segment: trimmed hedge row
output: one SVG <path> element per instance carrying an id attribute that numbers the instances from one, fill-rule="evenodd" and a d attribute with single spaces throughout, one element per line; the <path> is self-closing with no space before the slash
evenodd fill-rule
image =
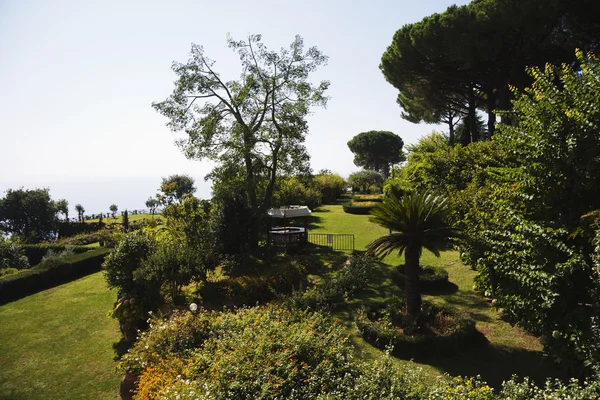
<path id="1" fill-rule="evenodd" d="M 379 203 L 383 202 L 383 197 L 379 195 L 359 195 L 352 197 L 352 203 L 369 202 L 375 202 Z"/>
<path id="2" fill-rule="evenodd" d="M 51 250 L 56 252 L 60 252 L 64 250 L 67 246 L 63 245 L 45 244 L 37 244 L 33 245 L 22 245 L 23 250 L 25 254 L 29 261 L 29 266 L 35 266 L 40 263 L 43 257 Z M 72 246 L 74 253 L 78 254 L 86 252 L 90 250 L 90 247 L 80 246 Z"/>
<path id="3" fill-rule="evenodd" d="M 345 203 L 344 205 L 343 203 L 343 208 L 344 212 L 352 214 L 364 215 L 368 215 L 375 206 L 364 206 L 358 205 L 361 203 Z"/>
<path id="4" fill-rule="evenodd" d="M 86 234 L 96 232 L 103 228 L 106 224 L 96 222 L 92 223 L 88 222 L 89 223 L 73 222 L 61 221 L 59 225 L 59 229 L 58 234 L 60 239 L 74 236 L 80 234 Z"/>
<path id="5" fill-rule="evenodd" d="M 54 267 L 35 267 L 24 270 L 18 273 L 0 278 L 0 304 L 6 303 L 73 280 L 100 270 L 105 257 L 109 250 L 104 248 L 99 248 L 82 253 L 74 255 L 59 265 Z"/>

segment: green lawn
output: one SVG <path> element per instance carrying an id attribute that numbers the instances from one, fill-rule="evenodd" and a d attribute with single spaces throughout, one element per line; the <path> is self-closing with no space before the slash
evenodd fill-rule
<path id="1" fill-rule="evenodd" d="M 484 299 L 473 291 L 473 279 L 476 273 L 461 262 L 457 251 L 445 251 L 439 259 L 430 253 L 424 253 L 421 259 L 422 264 L 441 266 L 447 269 L 450 281 L 455 285 L 455 292 L 433 296 L 424 294 L 425 299 L 441 304 L 462 308 L 468 311 L 477 322 L 477 328 L 489 340 L 489 345 L 463 354 L 458 357 L 413 362 L 421 367 L 433 380 L 441 373 L 446 372 L 455 375 L 481 376 L 493 386 L 497 386 L 514 374 L 531 377 L 542 382 L 549 376 L 562 376 L 561 371 L 544 357 L 541 351 L 542 347 L 538 339 L 502 320 L 499 313 Z M 340 205 L 322 206 L 311 215 L 310 233 L 351 233 L 355 235 L 355 244 L 357 249 L 362 250 L 374 238 L 388 233 L 386 229 L 369 222 L 367 215 L 346 214 Z M 401 291 L 389 278 L 389 273 L 392 267 L 404 261 L 394 254 L 384 258 L 385 267 L 375 276 L 369 288 L 343 312 L 338 313 L 339 318 L 346 322 L 354 334 L 354 340 L 360 355 L 367 357 L 378 357 L 382 352 L 358 337 L 353 322 L 354 311 L 364 304 L 383 301 L 393 295 L 402 295 Z M 407 364 L 407 360 L 399 360 L 398 364 Z"/>
<path id="2" fill-rule="evenodd" d="M 120 338 L 117 321 L 106 316 L 115 299 L 115 293 L 107 288 L 102 273 L 96 273 L 70 283 L 47 290 L 0 307 L 0 399 L 18 400 L 23 399 L 116 399 L 120 377 L 116 372 L 112 344 Z"/>

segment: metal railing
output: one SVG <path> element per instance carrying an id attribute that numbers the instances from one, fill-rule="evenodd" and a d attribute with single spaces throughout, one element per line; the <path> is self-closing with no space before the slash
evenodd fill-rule
<path id="1" fill-rule="evenodd" d="M 353 234 L 339 234 L 317 233 L 308 233 L 308 242 L 321 246 L 326 246 L 330 247 L 334 250 L 354 250 L 354 246 L 355 242 Z"/>

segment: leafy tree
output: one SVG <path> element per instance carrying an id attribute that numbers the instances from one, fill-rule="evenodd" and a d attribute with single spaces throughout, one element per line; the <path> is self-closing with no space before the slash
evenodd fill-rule
<path id="1" fill-rule="evenodd" d="M 65 221 L 68 221 L 69 211 L 68 205 L 68 201 L 66 199 L 62 199 L 57 201 L 55 205 L 57 210 L 64 215 L 65 219 Z"/>
<path id="2" fill-rule="evenodd" d="M 84 215 L 85 211 L 84 207 L 80 204 L 76 204 L 75 207 L 76 210 L 78 214 L 78 218 L 79 222 L 84 222 Z"/>
<path id="3" fill-rule="evenodd" d="M 113 218 L 116 218 L 116 214 L 118 210 L 118 206 L 116 204 L 112 204 L 109 208 L 109 209 L 111 212 Z"/>
<path id="4" fill-rule="evenodd" d="M 450 240 L 458 236 L 458 232 L 447 224 L 445 219 L 447 210 L 445 199 L 430 194 L 426 192 L 412 192 L 399 198 L 393 195 L 387 196 L 381 206 L 376 207 L 371 213 L 371 221 L 389 229 L 391 233 L 374 240 L 367 247 L 367 252 L 383 258 L 397 249 L 399 257 L 403 252 L 405 256 L 405 279 L 407 314 L 417 318 L 421 311 L 421 296 L 419 288 L 419 260 L 424 248 L 440 258 L 440 251 L 446 248 Z"/>
<path id="5" fill-rule="evenodd" d="M 55 237 L 58 230 L 58 212 L 55 202 L 52 201 L 49 193 L 49 189 L 41 189 L 25 190 L 21 188 L 17 190 L 10 189 L 6 191 L 5 197 L 0 199 L 0 230 L 6 233 L 14 235 L 26 242 L 33 243 L 43 240 L 49 240 Z"/>
<path id="6" fill-rule="evenodd" d="M 149 210 L 152 216 L 153 215 L 154 215 L 159 205 L 159 201 L 155 198 L 151 197 L 149 197 L 145 204 L 146 206 Z"/>
<path id="7" fill-rule="evenodd" d="M 303 144 L 308 128 L 306 118 L 312 106 L 325 105 L 327 100 L 324 94 L 330 83 L 324 81 L 315 86 L 308 81 L 308 76 L 328 59 L 314 46 L 305 51 L 302 37 L 296 36 L 289 49 L 283 49 L 279 52 L 268 51 L 262 43 L 260 35 L 250 35 L 247 40 L 239 41 L 228 38 L 228 46 L 239 55 L 242 66 L 242 74 L 238 80 L 224 82 L 214 68 L 215 62 L 206 57 L 201 46 L 192 45 L 191 56 L 187 63 L 173 63 L 173 69 L 178 77 L 173 94 L 165 101 L 152 104 L 157 111 L 169 118 L 168 126 L 175 131 L 185 131 L 187 138 L 178 142 L 188 158 L 214 160 L 221 166 L 228 164 L 240 167 L 244 184 L 243 188 L 250 219 L 250 234 L 247 241 L 252 249 L 257 246 L 262 217 L 271 204 L 277 176 L 282 171 L 289 175 L 296 166 L 306 164 L 308 157 Z"/>
<path id="8" fill-rule="evenodd" d="M 122 217 L 122 226 L 124 231 L 127 232 L 129 229 L 129 220 L 128 211 L 127 209 L 123 212 Z"/>
<path id="9" fill-rule="evenodd" d="M 161 202 L 164 204 L 170 204 L 174 201 L 181 202 L 186 194 L 192 195 L 196 191 L 195 182 L 193 178 L 187 175 L 172 175 L 166 178 L 162 178 L 162 182 L 160 188 L 162 195 L 160 195 Z"/>
<path id="10" fill-rule="evenodd" d="M 353 173 L 349 175 L 348 180 L 349 185 L 351 185 L 353 189 L 356 189 L 360 192 L 364 193 L 368 192 L 371 187 L 374 186 L 381 188 L 384 181 L 384 178 L 382 174 L 376 171 L 368 170 L 362 170 Z"/>
<path id="11" fill-rule="evenodd" d="M 367 131 L 359 134 L 355 136 L 348 142 L 348 146 L 354 154 L 354 165 L 379 172 L 383 174 L 386 179 L 389 176 L 390 168 L 403 160 L 402 148 L 404 143 L 400 137 L 389 131 Z"/>
<path id="12" fill-rule="evenodd" d="M 332 203 L 342 195 L 346 184 L 345 180 L 339 175 L 335 174 L 328 170 L 322 170 L 314 177 L 314 181 L 321 193 L 321 204 L 328 204 Z"/>
<path id="13" fill-rule="evenodd" d="M 523 1 L 477 0 L 463 6 L 450 6 L 446 11 L 429 16 L 417 23 L 403 26 L 394 36 L 392 43 L 383 55 L 380 67 L 387 80 L 399 90 L 398 102 L 404 111 L 403 117 L 412 122 L 448 122 L 451 144 L 455 144 L 453 126 L 458 118 L 466 118 L 464 144 L 491 137 L 495 133 L 496 109 L 506 110 L 511 107 L 509 86 L 524 88 L 531 82 L 524 67 L 533 65 L 542 66 L 546 63 L 577 63 L 572 53 L 576 47 L 598 50 L 598 23 L 590 21 L 590 13 L 599 12 L 600 5 L 592 1 L 577 3 L 567 0 L 533 0 Z M 488 113 L 487 136 L 478 136 L 476 114 L 478 108 L 484 109 Z"/>

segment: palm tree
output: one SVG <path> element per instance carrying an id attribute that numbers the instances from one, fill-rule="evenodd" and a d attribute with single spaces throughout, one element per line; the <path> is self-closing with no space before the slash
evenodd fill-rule
<path id="1" fill-rule="evenodd" d="M 78 213 L 78 217 L 80 222 L 83 222 L 84 220 L 84 214 L 85 210 L 81 204 L 77 204 L 76 203 L 75 208 Z"/>
<path id="2" fill-rule="evenodd" d="M 390 230 L 390 234 L 377 238 L 367 245 L 367 252 L 383 258 L 398 249 L 398 256 L 405 254 L 405 283 L 406 311 L 409 316 L 418 317 L 421 311 L 421 296 L 419 288 L 419 260 L 424 248 L 440 258 L 440 253 L 453 238 L 459 237 L 459 232 L 446 223 L 446 215 L 447 207 L 445 199 L 425 192 L 408 193 L 401 197 L 391 194 L 385 198 L 383 203 L 372 211 L 372 216 L 370 220 Z"/>

